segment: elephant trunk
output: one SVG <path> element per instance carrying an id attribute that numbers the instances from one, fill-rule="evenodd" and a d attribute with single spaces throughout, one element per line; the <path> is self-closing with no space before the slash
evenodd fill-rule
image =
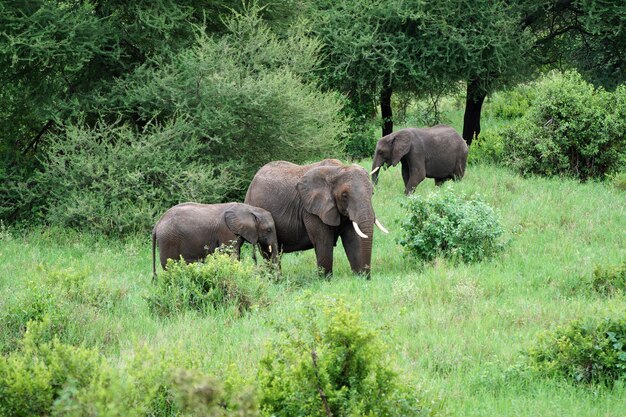
<path id="1" fill-rule="evenodd" d="M 373 208 L 369 207 L 370 208 L 364 208 L 354 220 L 353 220 L 363 234 L 367 236 L 367 238 L 359 237 L 359 258 L 358 265 L 356 265 L 355 272 L 365 274 L 369 280 L 370 276 L 370 272 L 373 236 L 373 230 L 375 219 Z"/>
<path id="2" fill-rule="evenodd" d="M 279 250 L 278 245 L 276 241 L 274 241 L 268 246 L 268 250 L 270 254 L 270 258 L 273 264 L 278 264 L 278 254 Z"/>
<path id="3" fill-rule="evenodd" d="M 383 162 L 381 157 L 377 154 L 376 155 L 373 161 L 371 175 L 372 182 L 377 185 L 378 180 L 378 176 L 380 172 L 380 168 L 382 167 Z"/>

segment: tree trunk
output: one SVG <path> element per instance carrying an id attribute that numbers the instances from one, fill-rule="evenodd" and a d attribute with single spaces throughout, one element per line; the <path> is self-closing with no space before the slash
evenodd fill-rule
<path id="1" fill-rule="evenodd" d="M 382 132 L 382 136 L 385 136 L 393 132 L 393 123 L 391 101 L 392 92 L 392 88 L 390 84 L 386 84 L 381 92 L 380 101 L 381 110 L 381 114 L 383 121 Z"/>
<path id="2" fill-rule="evenodd" d="M 479 80 L 475 79 L 468 82 L 467 89 L 466 104 L 464 116 L 463 137 L 469 147 L 472 141 L 477 138 L 480 133 L 480 120 L 482 107 L 486 94 L 479 84 Z"/>

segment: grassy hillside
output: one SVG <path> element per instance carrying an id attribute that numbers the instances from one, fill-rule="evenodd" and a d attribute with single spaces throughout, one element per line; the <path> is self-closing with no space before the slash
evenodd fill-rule
<path id="1" fill-rule="evenodd" d="M 342 248 L 335 249 L 335 274 L 329 281 L 316 277 L 314 251 L 286 255 L 283 260 L 283 281 L 270 287 L 270 305 L 239 318 L 223 312 L 204 318 L 191 314 L 176 319 L 158 320 L 150 315 L 144 298 L 151 281 L 151 258 L 149 236 L 122 242 L 55 229 L 27 232 L 24 236 L 0 229 L 0 316 L 4 317 L 8 307 L 27 294 L 34 284 L 59 271 L 70 270 L 87 275 L 89 281 L 111 286 L 120 301 L 111 307 L 74 312 L 67 334 L 68 341 L 97 347 L 114 363 L 123 363 L 141 346 L 158 349 L 201 352 L 206 370 L 222 376 L 231 363 L 247 377 L 253 377 L 264 346 L 275 332 L 272 324 L 289 316 L 302 293 L 336 295 L 361 308 L 366 319 L 380 329 L 380 335 L 390 348 L 389 355 L 399 372 L 418 381 L 433 397 L 442 398 L 451 416 L 563 416 L 623 416 L 626 409 L 626 385 L 618 383 L 613 389 L 571 385 L 565 381 L 545 379 L 522 370 L 522 351 L 532 345 L 538 333 L 582 316 L 613 317 L 626 314 L 626 300 L 624 294 L 608 297 L 593 292 L 588 282 L 596 266 L 616 265 L 626 260 L 626 201 L 624 193 L 603 184 L 539 178 L 524 179 L 504 169 L 488 166 L 469 166 L 464 180 L 451 186 L 464 193 L 477 193 L 500 214 L 509 244 L 505 251 L 492 261 L 471 265 L 456 265 L 440 260 L 426 266 L 407 259 L 396 241 L 401 232 L 398 222 L 402 217 L 403 185 L 398 167 L 382 172 L 373 200 L 377 216 L 390 231 L 390 235 L 375 234 L 371 282 L 352 275 Z M 428 179 L 417 188 L 419 195 L 435 191 L 434 181 Z"/>

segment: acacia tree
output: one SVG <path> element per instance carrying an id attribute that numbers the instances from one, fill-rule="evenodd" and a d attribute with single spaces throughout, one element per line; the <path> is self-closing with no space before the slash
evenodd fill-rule
<path id="1" fill-rule="evenodd" d="M 430 1 L 416 0 L 379 2 L 374 0 L 316 1 L 314 11 L 314 32 L 324 41 L 326 62 L 324 80 L 328 86 L 344 91 L 351 98 L 352 106 L 371 116 L 374 102 L 380 103 L 383 120 L 383 136 L 393 130 L 391 98 L 393 92 L 406 92 L 421 96 L 430 93 L 437 95 L 454 90 L 461 82 L 466 84 L 466 99 L 463 136 L 469 145 L 480 132 L 480 118 L 483 101 L 489 92 L 524 80 L 538 70 L 557 65 L 577 66 L 591 79 L 609 86 L 623 82 L 625 71 L 623 46 L 626 42 L 626 7 L 619 3 L 601 0 L 533 0 L 525 2 L 478 0 L 469 3 L 461 0 L 446 0 Z"/>
<path id="2" fill-rule="evenodd" d="M 223 17 L 246 6 L 239 0 L 139 0 L 135 1 L 103 0 L 84 1 L 76 0 L 32 0 L 27 2 L 0 2 L 0 82 L 3 86 L 0 96 L 0 149 L 2 156 L 33 155 L 45 134 L 66 122 L 82 118 L 92 125 L 102 117 L 115 121 L 119 116 L 112 114 L 104 115 L 101 108 L 119 100 L 111 94 L 118 79 L 125 77 L 141 66 L 162 62 L 193 43 L 196 38 L 195 27 L 204 27 L 207 34 L 221 34 L 227 31 Z M 259 9 L 266 22 L 279 30 L 285 30 L 301 8 L 296 0 L 257 0 Z"/>

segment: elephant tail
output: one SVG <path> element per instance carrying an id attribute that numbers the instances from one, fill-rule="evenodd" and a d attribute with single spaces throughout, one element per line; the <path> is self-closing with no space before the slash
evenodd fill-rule
<path id="1" fill-rule="evenodd" d="M 153 276 L 152 280 L 156 280 L 157 275 L 156 274 L 156 262 L 155 258 L 156 244 L 156 227 L 155 227 L 152 232 L 152 258 Z"/>

